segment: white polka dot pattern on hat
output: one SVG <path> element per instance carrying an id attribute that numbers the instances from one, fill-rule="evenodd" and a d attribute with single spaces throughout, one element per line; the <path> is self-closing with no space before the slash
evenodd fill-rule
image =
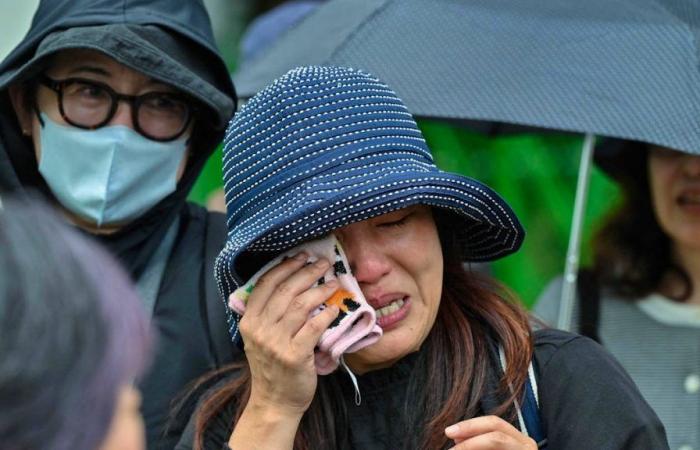
<path id="1" fill-rule="evenodd" d="M 390 88 L 374 77 L 361 71 L 337 67 L 304 67 L 290 71 L 252 98 L 230 122 L 224 144 L 224 183 L 227 209 L 228 241 L 216 261 L 216 276 L 220 291 L 224 299 L 245 280 L 238 279 L 235 263 L 242 252 L 278 252 L 342 226 L 415 204 L 424 204 L 446 209 L 454 213 L 462 254 L 466 260 L 487 261 L 512 253 L 521 245 L 524 233 L 514 213 L 496 193 L 476 180 L 438 170 L 413 118 L 402 102 Z M 231 335 L 237 335 L 236 317 L 230 316 Z"/>

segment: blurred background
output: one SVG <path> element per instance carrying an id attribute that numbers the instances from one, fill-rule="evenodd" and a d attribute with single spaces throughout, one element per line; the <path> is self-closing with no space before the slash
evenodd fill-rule
<path id="1" fill-rule="evenodd" d="M 512 206 L 522 221 L 527 234 L 522 250 L 487 267 L 491 273 L 517 293 L 526 305 L 530 306 L 551 278 L 563 272 L 573 207 L 582 136 L 551 133 L 527 133 L 493 137 L 477 133 L 458 125 L 434 121 L 418 121 L 420 126 L 433 152 L 436 162 L 441 168 L 476 178 L 498 191 Z M 209 11 L 217 41 L 231 72 L 242 62 L 241 40 L 248 26 L 257 18 L 283 2 L 278 0 L 203 0 Z M 27 31 L 38 0 L 0 0 L 0 28 L 2 35 L 0 42 L 0 60 L 7 55 Z M 594 166 L 591 182 L 583 236 L 582 263 L 589 262 L 588 242 L 603 214 L 618 198 L 616 186 Z M 191 200 L 217 208 L 221 208 L 221 149 L 211 157 L 191 194 Z"/>

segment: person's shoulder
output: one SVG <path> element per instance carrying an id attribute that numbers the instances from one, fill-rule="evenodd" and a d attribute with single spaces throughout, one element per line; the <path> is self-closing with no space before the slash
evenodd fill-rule
<path id="1" fill-rule="evenodd" d="M 187 235 L 204 237 L 214 245 L 218 245 L 223 246 L 226 236 L 227 229 L 226 226 L 226 217 L 222 212 L 208 210 L 204 207 L 196 203 L 188 202 L 183 210 L 181 218 L 181 223 L 184 228 Z"/>
<path id="2" fill-rule="evenodd" d="M 574 333 L 564 331 L 552 328 L 544 328 L 533 332 L 535 350 L 535 354 L 541 366 L 545 365 L 556 355 L 562 350 L 566 353 L 570 353 L 572 348 L 577 348 L 582 347 L 586 350 L 598 344 L 587 338 Z"/>
<path id="3" fill-rule="evenodd" d="M 225 238 L 227 231 L 226 216 L 224 213 L 217 211 L 213 211 L 207 210 L 206 215 L 208 226 L 208 228 L 213 230 L 218 234 Z"/>
<path id="4" fill-rule="evenodd" d="M 561 449 L 593 448 L 600 449 L 668 449 L 663 426 L 623 367 L 599 344 L 586 337 L 555 329 L 546 329 L 534 331 L 535 345 L 535 366 L 537 377 L 539 399 L 549 434 L 550 447 Z M 570 427 L 579 421 L 582 427 Z"/>
<path id="5" fill-rule="evenodd" d="M 561 357 L 567 355 L 577 356 L 592 354 L 598 355 L 603 354 L 607 355 L 603 347 L 593 340 L 587 337 L 574 333 L 552 328 L 545 328 L 533 331 L 535 349 L 535 353 L 538 359 L 544 363 L 548 363 L 554 356 Z"/>
<path id="6" fill-rule="evenodd" d="M 553 328 L 543 328 L 545 329 L 540 329 L 533 332 L 534 342 L 536 348 L 558 348 L 571 342 L 580 339 L 586 339 L 586 338 L 578 334 Z"/>
<path id="7" fill-rule="evenodd" d="M 199 221 L 203 223 L 207 223 L 213 221 L 221 222 L 222 220 L 225 224 L 225 216 L 222 212 L 209 210 L 203 206 L 199 204 L 192 202 L 187 202 L 184 211 L 185 215 L 191 220 L 195 221 Z"/>
<path id="8" fill-rule="evenodd" d="M 534 332 L 534 340 L 535 344 L 534 357 L 539 373 L 546 378 L 559 378 L 574 377 L 570 379 L 589 380 L 609 380 L 618 379 L 633 384 L 627 373 L 613 356 L 601 345 L 588 337 L 556 329 L 542 329 Z"/>

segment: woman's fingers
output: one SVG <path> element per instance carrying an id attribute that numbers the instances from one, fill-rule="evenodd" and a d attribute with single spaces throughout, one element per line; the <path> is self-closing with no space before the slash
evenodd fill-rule
<path id="1" fill-rule="evenodd" d="M 272 325 L 281 319 L 291 302 L 295 301 L 296 297 L 310 289 L 329 267 L 330 263 L 324 259 L 319 260 L 311 264 L 306 264 L 306 255 L 302 254 L 305 258 L 301 259 L 294 258 L 283 261 L 261 277 L 258 281 L 248 300 L 248 307 L 252 308 L 253 316 L 264 317 L 265 323 Z M 246 311 L 247 315 L 252 311 Z"/>
<path id="2" fill-rule="evenodd" d="M 303 267 L 308 256 L 302 252 L 291 258 L 284 259 L 261 276 L 257 280 L 254 288 L 246 304 L 246 315 L 257 316 L 265 309 L 266 301 L 272 294 L 278 285 L 296 271 Z"/>
<path id="3" fill-rule="evenodd" d="M 518 449 L 537 450 L 537 444 L 531 439 L 524 435 L 517 429 L 506 421 L 496 416 L 484 416 L 460 422 L 445 429 L 446 437 L 453 439 L 457 445 L 453 448 L 463 450 L 476 450 L 497 449 L 501 450 L 514 449 Z"/>
<path id="4" fill-rule="evenodd" d="M 320 311 L 320 313 L 306 321 L 296 334 L 293 339 L 292 345 L 299 349 L 313 349 L 319 341 L 322 334 L 338 316 L 340 310 L 336 305 L 332 305 Z"/>
<path id="5" fill-rule="evenodd" d="M 492 416 L 483 416 L 459 422 L 445 429 L 445 434 L 452 439 L 465 439 L 493 431 L 500 431 L 508 433 L 516 433 L 520 434 L 520 431 L 504 420 L 499 417 L 491 415 Z"/>
<path id="6" fill-rule="evenodd" d="M 311 313 L 333 294 L 337 288 L 337 281 L 333 280 L 319 286 L 311 287 L 325 272 L 331 265 L 325 258 L 308 265 L 306 254 L 302 253 L 293 258 L 283 260 L 260 277 L 248 300 L 246 312 L 239 323 L 239 330 L 249 348 L 253 345 L 266 353 L 268 347 L 285 348 L 291 345 L 294 337 L 310 318 Z M 312 358 L 317 340 L 306 347 L 294 345 L 295 350 Z M 322 318 L 313 322 L 311 328 L 315 327 L 320 322 L 324 322 Z M 327 323 L 332 323 L 333 317 Z"/>
<path id="7" fill-rule="evenodd" d="M 265 317 L 265 322 L 272 325 L 277 323 L 284 318 L 291 305 L 303 308 L 306 304 L 303 299 L 298 299 L 305 296 L 305 295 L 323 275 L 330 266 L 330 263 L 326 259 L 321 259 L 311 264 L 307 264 L 293 273 L 286 279 L 279 283 L 268 300 L 261 314 Z"/>
<path id="8" fill-rule="evenodd" d="M 329 298 L 330 298 L 337 289 L 339 285 L 336 280 L 330 280 L 329 282 L 310 289 L 298 295 L 289 302 L 285 311 L 276 326 L 285 331 L 285 334 L 291 337 L 296 335 L 309 318 L 312 312 L 315 310 Z"/>
<path id="9" fill-rule="evenodd" d="M 449 450 L 537 450 L 536 444 L 533 448 L 522 440 L 514 438 L 513 436 L 505 434 L 499 431 L 495 431 L 476 436 L 462 441 Z M 523 436 L 524 439 L 527 439 L 534 444 L 532 440 Z"/>

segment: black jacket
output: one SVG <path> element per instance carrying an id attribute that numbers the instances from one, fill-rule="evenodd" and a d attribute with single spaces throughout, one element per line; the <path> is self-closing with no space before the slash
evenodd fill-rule
<path id="1" fill-rule="evenodd" d="M 548 450 L 668 450 L 664 428 L 657 416 L 647 404 L 629 377 L 617 362 L 597 344 L 586 338 L 556 330 L 543 330 L 535 332 L 535 366 L 537 374 L 540 411 L 545 435 L 548 439 Z M 362 399 L 360 407 L 353 404 L 354 392 L 346 374 L 338 371 L 329 376 L 338 378 L 346 405 L 349 442 L 337 445 L 338 449 L 386 450 L 398 448 L 413 448 L 401 444 L 407 434 L 400 421 L 404 407 L 410 408 L 412 403 L 405 395 L 409 378 L 417 360 L 416 353 L 408 356 L 391 368 L 368 373 L 358 378 Z M 205 450 L 222 450 L 232 431 L 234 409 L 229 407 L 213 421 L 205 436 Z M 175 450 L 192 450 L 194 437 L 194 419 L 192 419 Z M 482 399 L 482 406 L 491 403 L 491 399 Z"/>
<path id="2" fill-rule="evenodd" d="M 223 214 L 207 212 L 199 206 L 192 205 L 182 210 L 178 237 L 166 267 L 153 313 L 153 321 L 158 333 L 157 350 L 151 369 L 145 378 L 139 382 L 143 398 L 142 410 L 147 427 L 148 449 L 172 450 L 193 409 L 186 407 L 179 412 L 173 406 L 173 402 L 183 396 L 191 381 L 231 361 L 237 348 L 232 345 L 226 322 L 225 307 L 220 298 L 213 275 L 213 263 L 225 239 L 225 219 Z M 177 412 L 171 419 L 167 416 Z"/>

